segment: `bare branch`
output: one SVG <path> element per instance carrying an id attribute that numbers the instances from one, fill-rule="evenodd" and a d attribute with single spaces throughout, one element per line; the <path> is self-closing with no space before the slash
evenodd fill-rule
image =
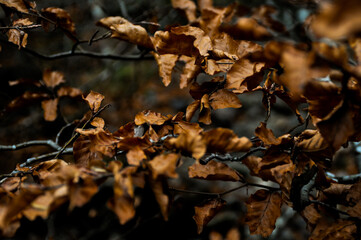
<path id="1" fill-rule="evenodd" d="M 11 145 L 0 145 L 0 151 L 13 150 L 17 150 L 32 146 L 41 145 L 46 145 L 56 150 L 60 150 L 62 148 L 57 143 L 51 140 L 31 140 L 33 141 L 29 141 L 17 144 Z"/>

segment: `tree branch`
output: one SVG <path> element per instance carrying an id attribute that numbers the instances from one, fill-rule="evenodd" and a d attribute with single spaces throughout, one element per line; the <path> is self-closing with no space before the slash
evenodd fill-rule
<path id="1" fill-rule="evenodd" d="M 252 154 L 259 151 L 263 151 L 268 150 L 264 147 L 257 147 L 249 151 L 241 156 L 237 157 L 234 157 L 228 153 L 226 154 L 212 153 L 208 156 L 203 159 L 200 160 L 200 163 L 204 165 L 208 163 L 210 160 L 215 159 L 222 161 L 234 161 L 239 162 L 246 158 Z"/>
<path id="2" fill-rule="evenodd" d="M 13 150 L 17 150 L 32 146 L 41 145 L 46 145 L 56 150 L 60 150 L 62 148 L 57 143 L 51 140 L 31 140 L 33 141 L 29 141 L 17 144 L 11 145 L 0 145 L 0 151 Z"/>

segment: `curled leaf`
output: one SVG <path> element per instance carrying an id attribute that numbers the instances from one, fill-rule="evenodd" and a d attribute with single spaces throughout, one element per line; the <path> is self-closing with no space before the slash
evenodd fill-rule
<path id="1" fill-rule="evenodd" d="M 87 102 L 89 106 L 92 111 L 93 112 L 97 112 L 99 109 L 101 105 L 102 100 L 103 102 L 104 96 L 101 94 L 96 92 L 90 91 L 90 92 L 86 97 L 85 99 L 83 96 L 83 99 Z"/>
<path id="2" fill-rule="evenodd" d="M 116 17 L 108 17 L 100 19 L 96 24 L 109 29 L 112 30 L 112 37 L 127 41 L 134 44 L 150 49 L 153 49 L 153 45 L 149 36 L 146 30 L 141 26 L 133 24 L 124 18 L 118 16 Z"/>
<path id="3" fill-rule="evenodd" d="M 180 155 L 172 153 L 170 154 L 164 154 L 156 156 L 154 159 L 149 162 L 153 178 L 156 179 L 159 175 L 163 175 L 172 178 L 176 178 L 179 176 L 178 175 L 175 171 L 179 156 Z"/>

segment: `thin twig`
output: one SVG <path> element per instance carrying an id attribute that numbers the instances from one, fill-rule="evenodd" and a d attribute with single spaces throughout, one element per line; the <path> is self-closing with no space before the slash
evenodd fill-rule
<path id="1" fill-rule="evenodd" d="M 68 123 L 60 129 L 60 130 L 57 134 L 55 141 L 56 144 L 59 144 L 59 139 L 64 130 L 69 127 L 73 125 L 75 123 L 73 122 L 69 123 Z M 60 150 L 59 148 L 58 150 Z"/>
<path id="2" fill-rule="evenodd" d="M 205 158 L 200 160 L 200 163 L 203 164 L 207 164 L 210 160 L 215 159 L 222 161 L 241 161 L 252 154 L 259 151 L 264 151 L 267 149 L 264 147 L 257 147 L 249 151 L 243 155 L 238 157 L 234 157 L 228 153 L 226 154 L 212 153 L 208 156 Z"/>
<path id="3" fill-rule="evenodd" d="M 334 177 L 335 181 L 336 179 L 338 183 L 345 184 L 353 184 L 357 182 L 361 179 L 361 173 L 357 174 L 351 175 L 339 177 Z"/>
<path id="4" fill-rule="evenodd" d="M 56 150 L 60 150 L 61 148 L 62 147 L 57 144 L 58 143 L 51 140 L 31 140 L 33 141 L 29 141 L 17 144 L 11 145 L 0 145 L 0 151 L 11 150 L 17 150 L 25 148 L 32 146 L 41 145 L 46 145 Z"/>
<path id="5" fill-rule="evenodd" d="M 320 205 L 330 209 L 337 212 L 345 215 L 350 216 L 347 212 L 340 210 L 327 204 L 326 203 L 315 200 L 310 200 L 310 203 L 312 203 Z"/>
<path id="6" fill-rule="evenodd" d="M 59 151 L 53 152 L 42 155 L 35 157 L 28 158 L 26 161 L 21 164 L 20 163 L 20 167 L 25 167 L 37 162 L 41 161 L 45 159 L 53 158 L 56 159 L 58 155 L 56 155 L 60 152 Z M 62 154 L 69 154 L 73 153 L 73 149 L 74 148 L 70 147 L 65 149 L 62 151 Z"/>
<path id="7" fill-rule="evenodd" d="M 110 104 L 107 104 L 101 108 L 90 117 L 84 124 L 81 128 L 82 129 L 83 129 L 96 117 L 104 110 L 109 107 L 110 107 Z M 55 158 L 58 158 L 62 153 L 69 145 L 72 141 L 76 139 L 80 134 L 77 131 L 65 144 L 59 151 L 56 155 Z"/>
<path id="8" fill-rule="evenodd" d="M 42 25 L 40 24 L 32 24 L 34 25 L 20 26 L 10 26 L 0 27 L 0 30 L 3 29 L 9 30 L 10 29 L 23 30 L 28 29 L 32 29 L 42 27 Z"/>

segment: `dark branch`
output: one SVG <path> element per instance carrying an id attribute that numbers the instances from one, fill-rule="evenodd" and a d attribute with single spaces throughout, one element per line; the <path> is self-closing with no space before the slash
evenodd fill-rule
<path id="1" fill-rule="evenodd" d="M 21 30 L 32 29 L 42 27 L 42 25 L 40 24 L 32 24 L 34 25 L 20 26 L 10 26 L 0 27 L 0 31 L 2 29 L 7 29 L 5 30 L 12 29 Z"/>
<path id="2" fill-rule="evenodd" d="M 361 179 L 361 173 L 353 175 L 338 177 L 334 177 L 335 181 L 336 179 L 338 183 L 345 184 L 353 184 L 357 182 Z"/>
<path id="3" fill-rule="evenodd" d="M 237 162 L 241 161 L 249 156 L 254 153 L 260 151 L 264 151 L 267 149 L 264 147 L 258 147 L 249 151 L 243 155 L 238 157 L 234 157 L 227 153 L 228 154 L 225 154 L 213 153 L 208 156 L 205 158 L 200 160 L 200 163 L 203 164 L 207 164 L 210 160 L 215 159 L 222 161 L 237 161 Z"/>

